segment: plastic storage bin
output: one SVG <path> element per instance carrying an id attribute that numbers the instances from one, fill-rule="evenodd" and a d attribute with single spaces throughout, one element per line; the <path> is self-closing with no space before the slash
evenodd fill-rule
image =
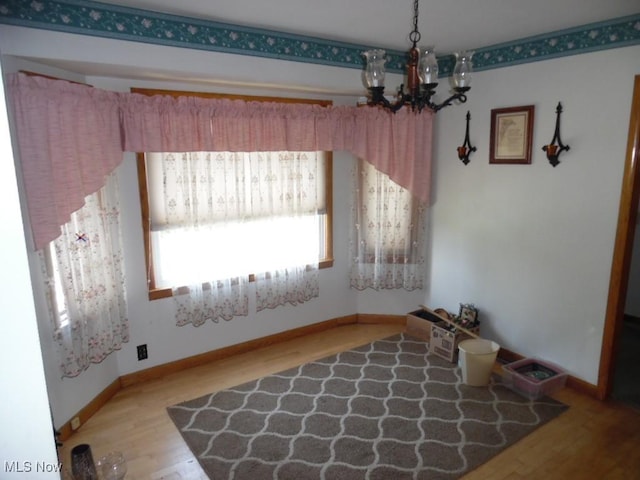
<path id="1" fill-rule="evenodd" d="M 564 370 L 554 364 L 533 358 L 525 358 L 525 359 L 510 363 L 503 366 L 503 380 L 505 385 L 515 391 L 531 399 L 537 399 L 545 395 L 548 395 L 564 387 L 568 375 Z"/>
<path id="2" fill-rule="evenodd" d="M 470 339 L 461 341 L 458 346 L 459 350 L 459 365 L 462 370 L 463 383 L 472 386 L 487 386 L 489 382 L 493 367 L 495 363 L 500 346 L 496 343 L 492 341 L 478 338 L 479 339 Z"/>

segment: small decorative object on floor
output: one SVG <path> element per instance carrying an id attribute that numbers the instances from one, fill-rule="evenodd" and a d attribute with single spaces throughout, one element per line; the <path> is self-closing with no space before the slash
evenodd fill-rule
<path id="1" fill-rule="evenodd" d="M 107 480 L 120 480 L 124 478 L 127 472 L 127 465 L 124 456 L 121 452 L 112 452 L 100 458 L 98 462 L 98 466 L 102 479 Z"/>
<path id="2" fill-rule="evenodd" d="M 74 480 L 97 480 L 98 478 L 96 467 L 93 458 L 90 445 L 86 444 L 80 444 L 72 448 L 71 455 L 72 472 Z"/>

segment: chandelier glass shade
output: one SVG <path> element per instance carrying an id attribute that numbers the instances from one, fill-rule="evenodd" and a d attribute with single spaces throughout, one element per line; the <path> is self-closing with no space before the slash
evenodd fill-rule
<path id="1" fill-rule="evenodd" d="M 364 77 L 368 92 L 368 105 L 378 105 L 395 112 L 404 106 L 409 106 L 414 110 L 421 111 L 426 107 L 435 112 L 457 101 L 463 104 L 467 99 L 466 93 L 470 90 L 473 52 L 465 51 L 455 53 L 456 63 L 452 73 L 453 89 L 452 95 L 441 103 L 437 104 L 432 100 L 438 83 L 439 69 L 434 47 L 430 46 L 420 49 L 417 45 L 420 40 L 421 36 L 418 30 L 418 0 L 414 0 L 414 24 L 413 29 L 409 36 L 412 46 L 408 53 L 408 58 L 406 66 L 407 88 L 401 85 L 398 90 L 395 101 L 389 101 L 384 93 L 386 52 L 382 49 L 373 49 L 363 52 L 366 62 Z"/>

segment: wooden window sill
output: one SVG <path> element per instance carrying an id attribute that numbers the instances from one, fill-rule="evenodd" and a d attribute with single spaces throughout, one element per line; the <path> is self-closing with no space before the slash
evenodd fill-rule
<path id="1" fill-rule="evenodd" d="M 150 289 L 148 296 L 149 300 L 155 300 L 172 297 L 172 288 L 159 288 L 157 289 Z M 333 257 L 329 259 L 326 259 L 319 262 L 319 269 L 332 268 L 334 261 Z M 249 276 L 249 281 L 252 282 L 256 279 L 253 274 Z"/>

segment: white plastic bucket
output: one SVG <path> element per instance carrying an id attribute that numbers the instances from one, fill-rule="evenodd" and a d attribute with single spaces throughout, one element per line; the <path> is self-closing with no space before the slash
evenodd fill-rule
<path id="1" fill-rule="evenodd" d="M 459 365 L 462 370 L 463 383 L 472 386 L 484 386 L 488 385 L 491 374 L 500 346 L 496 343 L 492 341 L 483 339 L 470 339 L 459 342 Z"/>

